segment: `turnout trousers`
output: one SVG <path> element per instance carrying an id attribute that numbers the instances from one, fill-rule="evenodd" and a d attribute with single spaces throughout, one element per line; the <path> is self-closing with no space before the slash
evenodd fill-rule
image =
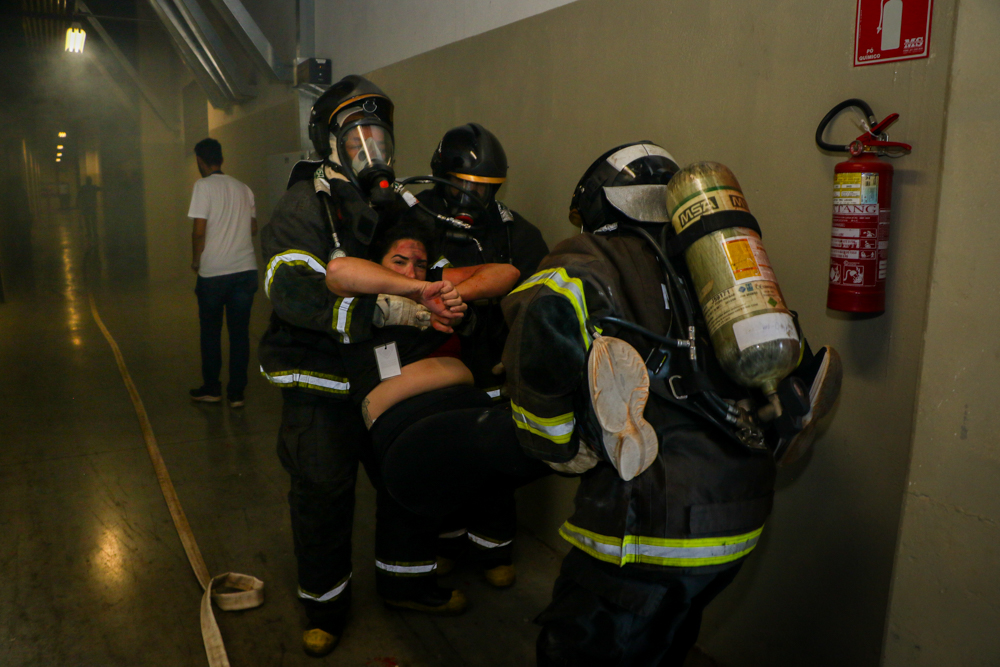
<path id="1" fill-rule="evenodd" d="M 351 598 L 351 545 L 358 464 L 362 463 L 376 491 L 376 582 L 379 595 L 387 599 L 404 599 L 418 597 L 435 585 L 437 527 L 435 522 L 406 510 L 387 493 L 380 472 L 374 462 L 370 440 L 357 406 L 339 398 L 321 396 L 293 389 L 282 390 L 283 401 L 282 420 L 278 441 L 278 456 L 292 479 L 288 497 L 298 574 L 298 596 L 305 607 L 311 625 L 338 635 L 346 622 Z"/>
<path id="2" fill-rule="evenodd" d="M 552 602 L 535 620 L 543 627 L 536 644 L 537 667 L 626 667 L 637 666 L 682 667 L 686 656 L 695 643 L 699 634 L 703 610 L 734 579 L 742 564 L 742 560 L 712 568 L 710 572 L 691 574 L 691 570 L 653 572 L 603 563 L 574 548 L 564 560 L 560 574 L 555 583 Z"/>

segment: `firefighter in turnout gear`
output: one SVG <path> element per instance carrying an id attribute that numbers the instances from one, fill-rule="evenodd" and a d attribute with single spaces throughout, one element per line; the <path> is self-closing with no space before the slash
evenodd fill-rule
<path id="1" fill-rule="evenodd" d="M 563 473 L 582 474 L 573 513 L 559 532 L 572 546 L 555 584 L 552 602 L 536 620 L 542 627 L 537 646 L 538 665 L 680 665 L 697 638 L 703 609 L 733 578 L 758 541 L 771 508 L 776 470 L 775 448 L 803 450 L 802 442 L 788 447 L 787 439 L 811 438 L 813 422 L 829 410 L 839 388 L 840 370 L 835 352 L 826 347 L 814 356 L 807 348 L 793 376 L 813 390 L 810 414 L 796 417 L 787 409 L 786 424 L 752 425 L 764 433 L 764 445 L 718 416 L 722 406 L 761 404 L 763 398 L 729 380 L 717 364 L 699 312 L 690 324 L 692 295 L 682 260 L 676 272 L 657 239 L 671 237 L 666 210 L 666 184 L 679 169 L 667 151 L 647 141 L 607 151 L 586 171 L 573 196 L 570 218 L 585 232 L 560 243 L 533 274 L 502 302 L 511 332 L 503 355 L 518 437 L 523 449 Z M 692 342 L 699 361 L 693 363 Z"/>
<path id="2" fill-rule="evenodd" d="M 465 267 L 488 263 L 510 263 L 520 270 L 521 280 L 533 274 L 548 248 L 539 230 L 519 214 L 496 199 L 497 192 L 507 178 L 508 164 L 504 148 L 494 134 L 476 122 L 454 127 L 444 134 L 429 163 L 434 177 L 453 183 L 455 188 L 440 182 L 418 194 L 418 200 L 436 216 L 438 254 L 453 267 Z M 467 547 L 491 584 L 501 587 L 513 585 L 514 575 L 511 560 L 515 523 L 514 507 L 505 522 L 486 524 L 474 508 L 447 522 L 442 528 L 438 563 L 442 573 L 450 571 Z M 469 329 L 461 337 L 462 361 L 472 370 L 476 385 L 499 403 L 504 401 L 500 394 L 504 379 L 498 367 L 508 331 L 498 299 L 470 304 Z"/>
<path id="3" fill-rule="evenodd" d="M 407 207 L 392 189 L 392 102 L 376 85 L 354 74 L 335 84 L 315 102 L 308 128 L 320 161 L 298 163 L 293 169 L 286 192 L 260 236 L 266 266 L 265 291 L 273 307 L 270 323 L 259 345 L 262 374 L 282 390 L 283 406 L 277 453 L 291 477 L 289 500 L 299 582 L 298 595 L 306 609 L 311 627 L 302 636 L 306 653 L 322 656 L 334 649 L 346 622 L 351 596 L 351 541 L 356 474 L 360 460 L 377 491 L 376 534 L 376 579 L 378 591 L 387 604 L 435 613 L 459 613 L 466 606 L 460 592 L 439 588 L 435 576 L 436 525 L 405 511 L 386 493 L 371 455 L 370 439 L 357 407 L 349 401 L 350 388 L 341 357 L 343 345 L 369 338 L 372 326 L 403 325 L 446 328 L 452 314 L 429 299 L 419 304 L 399 297 L 367 296 L 340 299 L 325 287 L 326 263 L 335 256 L 367 257 L 369 245 L 380 222 Z"/>

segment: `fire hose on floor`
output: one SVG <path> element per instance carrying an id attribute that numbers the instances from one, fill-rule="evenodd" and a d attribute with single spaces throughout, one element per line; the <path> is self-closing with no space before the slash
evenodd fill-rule
<path id="1" fill-rule="evenodd" d="M 160 452 L 149 419 L 137 390 L 132 380 L 119 347 L 99 316 L 92 293 L 89 298 L 92 316 L 111 348 L 134 407 L 161 491 L 190 564 L 203 590 L 200 613 L 202 634 L 208 660 L 210 667 L 229 667 L 230 665 L 220 631 L 214 616 L 212 602 L 227 611 L 249 609 L 262 605 L 264 598 L 264 582 L 250 575 L 234 573 L 226 573 L 211 577 L 179 500 Z"/>

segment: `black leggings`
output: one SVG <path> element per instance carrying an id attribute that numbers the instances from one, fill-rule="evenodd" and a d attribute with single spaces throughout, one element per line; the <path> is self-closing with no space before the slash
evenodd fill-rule
<path id="1" fill-rule="evenodd" d="M 380 416 L 371 429 L 372 442 L 381 461 L 384 481 L 392 497 L 415 514 L 441 519 L 474 502 L 493 504 L 493 499 L 512 497 L 513 490 L 552 472 L 542 461 L 525 456 L 517 440 L 510 410 L 494 407 L 486 392 L 464 385 L 425 393 L 395 405 Z"/>

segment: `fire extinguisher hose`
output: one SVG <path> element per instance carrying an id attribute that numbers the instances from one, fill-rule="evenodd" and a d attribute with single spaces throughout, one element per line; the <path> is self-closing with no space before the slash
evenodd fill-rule
<path id="1" fill-rule="evenodd" d="M 824 117 L 820 122 L 816 130 L 815 139 L 816 143 L 821 149 L 831 152 L 849 152 L 850 148 L 849 145 L 842 145 L 830 144 L 823 140 L 823 135 L 830 122 L 843 110 L 852 107 L 860 109 L 865 115 L 870 129 L 876 126 L 878 122 L 871 107 L 864 101 L 858 98 L 850 98 L 834 106 Z"/>

